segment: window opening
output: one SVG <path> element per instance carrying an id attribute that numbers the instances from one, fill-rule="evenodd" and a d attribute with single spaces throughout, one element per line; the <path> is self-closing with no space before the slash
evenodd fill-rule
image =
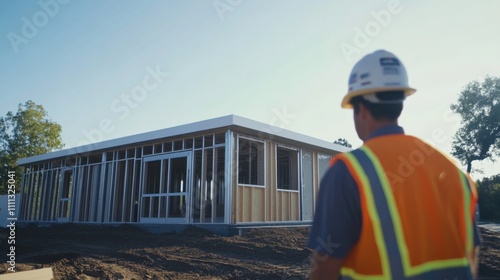
<path id="1" fill-rule="evenodd" d="M 264 143 L 250 140 L 243 138 L 239 138 L 239 146 L 238 151 L 239 155 L 238 160 L 238 184 L 264 185 Z"/>
<path id="2" fill-rule="evenodd" d="M 277 147 L 277 161 L 276 159 L 277 166 L 277 181 L 278 189 L 289 190 L 298 190 L 298 153 L 296 150 L 292 150 L 280 147 Z"/>

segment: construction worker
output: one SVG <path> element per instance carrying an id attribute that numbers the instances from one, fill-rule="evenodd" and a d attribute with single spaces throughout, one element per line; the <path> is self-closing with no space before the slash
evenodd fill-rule
<path id="1" fill-rule="evenodd" d="M 314 250 L 311 259 L 311 279 L 385 279 L 472 279 L 476 269 L 475 247 L 480 243 L 474 219 L 474 211 L 478 196 L 473 182 L 447 157 L 420 139 L 405 134 L 398 122 L 405 98 L 417 91 L 408 85 L 407 73 L 401 61 L 393 54 L 382 49 L 363 57 L 354 67 L 349 78 L 348 92 L 341 102 L 341 108 L 353 108 L 354 123 L 358 136 L 364 143 L 361 148 L 339 155 L 332 159 L 331 166 L 321 181 L 314 219 L 307 246 Z"/>

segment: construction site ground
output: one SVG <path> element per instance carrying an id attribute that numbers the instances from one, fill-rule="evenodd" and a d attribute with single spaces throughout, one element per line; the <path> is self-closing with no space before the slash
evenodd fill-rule
<path id="1" fill-rule="evenodd" d="M 223 237 L 195 227 L 190 227 L 179 233 L 154 234 L 130 225 L 114 226 L 97 226 L 67 224 L 48 227 L 37 227 L 15 228 L 15 271 L 23 271 L 47 267 L 52 267 L 55 279 L 246 279 L 307 279 L 310 250 L 304 247 L 309 228 L 277 228 L 253 229 L 240 236 Z M 483 242 L 479 262 L 479 279 L 500 279 L 500 233 L 481 229 Z M 12 273 L 7 270 L 10 266 L 6 261 L 9 248 L 5 238 L 10 233 L 5 229 L 1 229 L 2 244 L 2 262 L 0 273 Z"/>

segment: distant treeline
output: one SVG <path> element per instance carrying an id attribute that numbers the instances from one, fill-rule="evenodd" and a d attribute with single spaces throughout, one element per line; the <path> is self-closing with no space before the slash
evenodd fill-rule
<path id="1" fill-rule="evenodd" d="M 482 180 L 477 182 L 477 186 L 479 199 L 480 220 L 500 220 L 500 175 L 496 175 L 489 178 L 485 178 Z"/>

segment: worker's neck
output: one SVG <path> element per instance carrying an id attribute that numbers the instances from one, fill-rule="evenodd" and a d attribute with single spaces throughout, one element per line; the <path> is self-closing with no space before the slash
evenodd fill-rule
<path id="1" fill-rule="evenodd" d="M 397 120 L 393 121 L 385 120 L 375 120 L 371 122 L 370 122 L 368 126 L 368 130 L 366 135 L 367 137 L 362 141 L 366 141 L 366 138 L 371 135 L 377 130 L 383 127 L 391 125 L 398 125 L 398 121 Z"/>

